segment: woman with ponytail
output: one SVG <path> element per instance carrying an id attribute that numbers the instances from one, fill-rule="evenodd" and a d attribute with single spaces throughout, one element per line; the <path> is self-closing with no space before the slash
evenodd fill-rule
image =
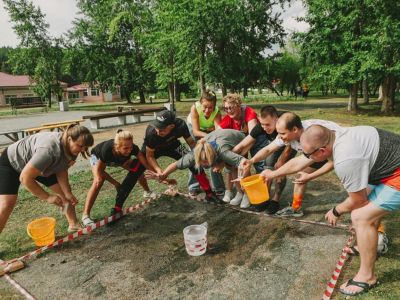
<path id="1" fill-rule="evenodd" d="M 90 163 L 92 168 L 93 178 L 93 182 L 91 187 L 88 192 L 82 217 L 82 223 L 86 226 L 95 223 L 90 217 L 90 213 L 96 199 L 105 180 L 109 181 L 116 188 L 117 192 L 115 202 L 115 206 L 111 209 L 111 214 L 115 214 L 121 212 L 124 203 L 130 193 L 138 180 L 144 190 L 144 198 L 155 198 L 157 195 L 150 190 L 146 180 L 143 175 L 145 169 L 153 170 L 148 164 L 145 156 L 133 142 L 133 136 L 131 132 L 119 129 L 114 138 L 100 143 L 93 148 L 91 152 Z M 129 171 L 121 184 L 105 171 L 107 166 L 119 166 Z"/>
<path id="2" fill-rule="evenodd" d="M 177 161 L 171 164 L 167 167 L 159 178 L 163 179 L 173 172 L 177 169 L 183 169 L 188 168 L 196 170 L 196 172 L 204 172 L 203 168 L 212 168 L 215 172 L 220 171 L 221 164 L 224 164 L 227 168 L 231 170 L 233 178 L 237 178 L 237 168 L 240 164 L 247 165 L 247 159 L 242 156 L 231 151 L 232 149 L 244 139 L 245 135 L 237 130 L 227 129 L 218 129 L 208 134 L 205 138 L 198 141 L 193 151 L 187 154 Z M 242 195 L 239 182 L 236 181 L 237 193 Z M 218 198 L 217 202 L 223 201 Z"/>
<path id="3" fill-rule="evenodd" d="M 67 218 L 69 225 L 68 231 L 72 232 L 80 229 L 75 212 L 75 206 L 78 201 L 72 193 L 68 178 L 68 168 L 74 164 L 79 154 L 85 157 L 88 155 L 88 147 L 92 146 L 94 141 L 91 133 L 86 127 L 77 125 L 70 125 L 63 133 L 55 132 L 43 132 L 28 136 L 14 143 L 4 150 L 1 155 L 0 160 L 0 232 L 3 230 L 12 211 L 16 203 L 20 183 L 34 195 L 47 202 L 54 205 L 65 208 Z M 39 183 L 48 187 L 53 193 L 46 192 Z"/>

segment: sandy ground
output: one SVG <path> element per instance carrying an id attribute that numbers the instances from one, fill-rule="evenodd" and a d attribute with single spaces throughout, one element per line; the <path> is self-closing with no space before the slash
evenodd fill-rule
<path id="1" fill-rule="evenodd" d="M 217 207 L 211 204 L 200 203 L 180 197 L 163 197 L 145 209 L 125 217 L 112 226 L 101 228 L 88 236 L 82 237 L 58 249 L 54 249 L 30 261 L 25 269 L 12 274 L 13 278 L 38 299 L 240 299 L 320 299 L 347 238 L 347 232 L 319 226 L 309 225 L 239 212 L 226 207 Z M 322 205 L 343 200 L 343 191 L 337 182 L 322 178 L 310 184 L 305 203 L 308 207 L 306 218 L 320 221 L 327 209 L 313 205 L 317 202 Z M 209 243 L 211 247 L 204 256 L 192 257 L 185 252 L 182 229 L 191 224 L 199 224 L 205 221 L 209 224 Z M 0 283 L 0 299 L 23 299 L 2 277 Z M 134 133 L 136 143 L 141 146 L 146 123 L 126 127 Z M 96 143 L 111 138 L 117 128 L 95 133 Z M 73 167 L 75 171 L 87 167 L 87 161 L 80 161 Z M 288 199 L 291 194 L 290 183 L 283 198 Z"/>

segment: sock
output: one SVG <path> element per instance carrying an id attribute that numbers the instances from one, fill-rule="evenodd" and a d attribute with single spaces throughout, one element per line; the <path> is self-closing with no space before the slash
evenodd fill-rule
<path id="1" fill-rule="evenodd" d="M 199 183 L 199 184 L 201 187 L 206 193 L 208 195 L 212 192 L 211 189 L 211 187 L 208 178 L 207 178 L 205 173 L 204 172 L 199 174 L 194 175 L 194 176 Z"/>
<path id="2" fill-rule="evenodd" d="M 384 225 L 380 222 L 377 230 L 379 231 L 377 232 L 384 233 L 385 233 L 385 229 Z"/>
<path id="3" fill-rule="evenodd" d="M 122 208 L 116 205 L 114 207 L 115 212 L 119 213 L 122 212 Z"/>
<path id="4" fill-rule="evenodd" d="M 292 204 L 292 208 L 295 210 L 299 209 L 302 205 L 303 195 L 298 195 L 294 194 L 293 197 Z"/>

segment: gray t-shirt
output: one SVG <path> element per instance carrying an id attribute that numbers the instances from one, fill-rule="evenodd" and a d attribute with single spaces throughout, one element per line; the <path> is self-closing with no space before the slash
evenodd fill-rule
<path id="1" fill-rule="evenodd" d="M 47 177 L 53 174 L 56 174 L 61 171 L 68 169 L 68 160 L 64 153 L 64 150 L 61 141 L 62 133 L 45 132 L 39 133 L 24 138 L 13 144 L 8 147 L 7 154 L 11 165 L 17 172 L 21 172 L 28 162 L 29 162 L 36 168 L 41 171 L 41 175 Z"/>
<path id="2" fill-rule="evenodd" d="M 380 148 L 380 141 L 378 132 L 376 128 L 368 126 L 357 126 L 355 127 L 345 128 L 345 130 L 335 133 L 336 137 L 333 147 L 333 159 L 335 171 L 342 183 L 345 189 L 349 192 L 357 192 L 364 189 L 368 186 L 370 174 L 375 164 L 378 163 L 377 159 Z"/>
<path id="3" fill-rule="evenodd" d="M 212 145 L 217 155 L 215 160 L 212 165 L 214 165 L 222 161 L 232 166 L 238 166 L 243 158 L 244 157 L 231 151 L 231 150 L 245 138 L 245 134 L 237 130 L 229 129 L 218 129 L 206 135 L 205 140 Z M 195 166 L 194 153 L 190 152 L 177 161 L 177 168 L 182 169 Z"/>

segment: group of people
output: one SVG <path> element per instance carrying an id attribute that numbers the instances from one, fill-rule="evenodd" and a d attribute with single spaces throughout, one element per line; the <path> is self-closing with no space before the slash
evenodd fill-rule
<path id="1" fill-rule="evenodd" d="M 186 121 L 167 110 L 157 113 L 155 120 L 147 127 L 142 148 L 134 144 L 132 132 L 119 129 L 114 138 L 98 144 L 89 151 L 94 142 L 93 136 L 85 126 L 73 125 L 62 133 L 39 133 L 24 138 L 8 147 L 0 157 L 0 232 L 2 231 L 16 203 L 19 187 L 21 183 L 38 198 L 64 208 L 69 225 L 68 231 L 72 232 L 81 228 L 74 211 L 78 200 L 73 194 L 68 179 L 68 170 L 75 162 L 79 154 L 89 158 L 93 176 L 93 182 L 87 194 L 81 221 L 84 226 L 94 224 L 90 212 L 105 180 L 109 182 L 116 188 L 115 202 L 110 214 L 120 213 L 125 201 L 138 180 L 144 191 L 144 197 L 156 197 L 147 184 L 145 169 L 148 176 L 167 183 L 177 183 L 169 175 L 178 169 L 189 169 L 188 182 L 189 194 L 194 197 L 203 190 L 207 201 L 237 205 L 244 209 L 249 209 L 250 203 L 237 178 L 249 175 L 253 169 L 265 179 L 269 189 L 274 185 L 274 192 L 269 201 L 250 208 L 283 217 L 303 217 L 302 203 L 307 182 L 316 178 L 334 169 L 348 193 L 348 198 L 331 209 L 324 217 L 334 226 L 342 214 L 350 212 L 357 239 L 357 247 L 352 248 L 352 254 L 361 256 L 361 266 L 355 277 L 342 285 L 340 291 L 347 295 L 356 295 L 373 287 L 377 281 L 374 270 L 378 241 L 378 229 L 385 215 L 400 208 L 400 136 L 377 128 L 367 126 L 343 127 L 331 121 L 314 119 L 302 121 L 294 112 L 278 112 L 275 107 L 268 105 L 261 108 L 259 116 L 251 106 L 243 105 L 239 94 L 228 94 L 223 99 L 224 117 L 218 109 L 216 94 L 207 90 L 192 107 Z M 293 196 L 290 207 L 281 208 L 279 202 L 289 174 L 295 174 Z M 121 184 L 106 171 L 107 166 L 120 166 L 128 171 Z M 176 160 L 163 169 L 157 159 L 164 156 Z M 48 187 L 52 194 L 42 188 L 38 182 Z M 206 169 L 210 172 L 211 182 L 207 178 Z"/>

